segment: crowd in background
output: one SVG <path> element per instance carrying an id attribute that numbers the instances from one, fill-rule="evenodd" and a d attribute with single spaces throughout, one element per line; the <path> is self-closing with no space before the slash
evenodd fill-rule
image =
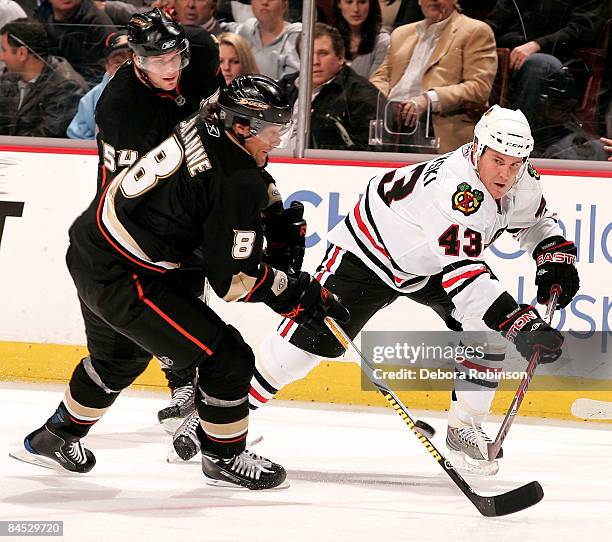
<path id="1" fill-rule="evenodd" d="M 607 160 L 612 142 L 612 39 L 612 2 L 605 0 L 318 0 L 313 53 L 310 148 L 406 152 L 447 152 L 471 140 L 476 121 L 491 104 L 521 109 L 530 121 L 535 139 L 534 157 L 597 160 Z M 302 0 L 22 0 L 0 0 L 0 135 L 94 139 L 96 131 L 94 116 L 96 103 L 110 77 L 131 56 L 124 27 L 132 15 L 160 6 L 184 26 L 198 26 L 216 36 L 219 44 L 220 69 L 227 84 L 239 74 L 262 73 L 278 80 L 298 112 Z M 384 141 L 372 139 L 372 127 L 378 121 L 384 132 Z"/>

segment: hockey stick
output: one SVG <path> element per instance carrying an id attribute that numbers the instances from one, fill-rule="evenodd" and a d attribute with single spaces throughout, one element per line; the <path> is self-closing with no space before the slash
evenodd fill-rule
<path id="1" fill-rule="evenodd" d="M 596 420 L 612 420 L 612 402 L 602 401 L 585 398 L 581 398 L 576 400 L 575 400 L 571 408 L 571 411 L 574 416 L 578 418 Z"/>
<path id="2" fill-rule="evenodd" d="M 388 387 L 384 381 L 376 377 L 371 362 L 363 355 L 350 338 L 332 318 L 326 316 L 325 321 L 326 325 L 345 349 L 352 347 L 362 360 L 361 369 L 402 419 L 454 483 L 474 505 L 483 516 L 490 517 L 501 516 L 517 512 L 536 504 L 543 498 L 543 490 L 537 480 L 505 493 L 488 497 L 477 494 L 453 466 L 421 431 L 417 428 L 414 418 L 393 391 Z"/>
<path id="3" fill-rule="evenodd" d="M 478 446 L 482 454 L 486 444 L 485 454 L 483 454 L 487 459 L 492 460 L 496 459 L 499 452 L 527 391 L 539 361 L 539 350 L 535 350 L 532 354 L 525 372 L 525 375 L 517 390 L 510 406 L 499 429 L 494 442 L 490 443 L 485 443 L 477 431 Z M 550 297 L 545 316 L 546 321 L 550 326 L 558 300 L 562 290 L 560 285 L 552 285 L 550 292 Z"/>

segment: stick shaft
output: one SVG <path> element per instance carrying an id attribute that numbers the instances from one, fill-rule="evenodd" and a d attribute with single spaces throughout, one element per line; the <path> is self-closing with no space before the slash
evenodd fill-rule
<path id="1" fill-rule="evenodd" d="M 539 351 L 535 350 L 532 354 L 525 372 L 525 376 L 521 381 L 509 408 L 499 429 L 494 442 L 487 445 L 488 456 L 489 460 L 494 460 L 497 456 L 500 450 L 524 398 L 536 369 L 539 362 Z M 547 309 L 545 315 L 546 322 L 550 325 L 552 320 L 561 290 L 560 286 L 553 285 Z"/>

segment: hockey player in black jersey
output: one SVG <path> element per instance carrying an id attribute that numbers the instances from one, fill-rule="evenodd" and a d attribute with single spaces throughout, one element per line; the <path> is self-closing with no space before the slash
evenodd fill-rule
<path id="1" fill-rule="evenodd" d="M 314 332 L 323 332 L 325 315 L 346 323 L 349 315 L 336 298 L 305 272 L 292 277 L 262 262 L 263 230 L 260 213 L 268 201 L 267 185 L 260 171 L 271 148 L 283 145 L 291 131 L 291 108 L 278 85 L 265 76 L 241 76 L 220 92 L 218 103 L 206 105 L 203 111 L 179 123 L 172 135 L 114 178 L 71 227 L 67 263 L 81 301 L 90 356 L 78 363 L 60 405 L 46 423 L 25 438 L 22 460 L 53 465 L 74 472 L 89 472 L 96 462 L 93 453 L 80 441 L 120 395 L 148 365 L 150 353 L 172 359 L 178 375 L 190 375 L 197 369 L 196 406 L 201 423 L 198 429 L 202 452 L 202 467 L 207 483 L 261 489 L 279 486 L 286 477 L 283 467 L 244 449 L 248 425 L 248 392 L 254 369 L 254 354 L 235 328 L 223 322 L 215 312 L 176 280 L 177 271 L 198 246 L 202 248 L 207 277 L 217 296 L 232 302 L 261 302 Z"/>
<path id="2" fill-rule="evenodd" d="M 96 109 L 97 138 L 99 159 L 99 190 L 103 188 L 119 171 L 131 165 L 146 152 L 167 138 L 177 123 L 198 111 L 201 102 L 211 96 L 226 84 L 220 72 L 218 45 L 210 34 L 198 27 L 183 27 L 158 8 L 149 12 L 134 15 L 127 24 L 128 44 L 132 52 L 132 59 L 121 67 L 110 81 L 99 99 Z"/>
<path id="3" fill-rule="evenodd" d="M 208 98 L 226 84 L 220 72 L 218 45 L 209 33 L 198 27 L 184 27 L 158 8 L 145 13 L 133 15 L 127 26 L 129 46 L 132 52 L 131 60 L 119 69 L 103 92 L 96 109 L 97 139 L 99 160 L 98 185 L 99 192 L 122 170 L 128 167 L 149 150 L 167 138 L 178 123 L 198 111 L 201 101 Z M 193 375 L 181 378 L 171 370 L 172 360 L 164 358 L 161 362 L 172 394 L 170 404 L 158 413 L 158 419 L 169 432 L 174 431 L 182 418 L 194 410 L 194 396 Z M 183 262 L 180 280 L 195 292 L 201 292 L 205 284 L 199 258 L 195 254 L 189 262 Z"/>

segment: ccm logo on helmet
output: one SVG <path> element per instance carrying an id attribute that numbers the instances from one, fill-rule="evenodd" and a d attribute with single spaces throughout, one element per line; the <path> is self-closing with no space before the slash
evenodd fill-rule
<path id="1" fill-rule="evenodd" d="M 171 40 L 162 44 L 161 49 L 164 50 L 168 49 L 176 45 L 176 40 Z"/>

